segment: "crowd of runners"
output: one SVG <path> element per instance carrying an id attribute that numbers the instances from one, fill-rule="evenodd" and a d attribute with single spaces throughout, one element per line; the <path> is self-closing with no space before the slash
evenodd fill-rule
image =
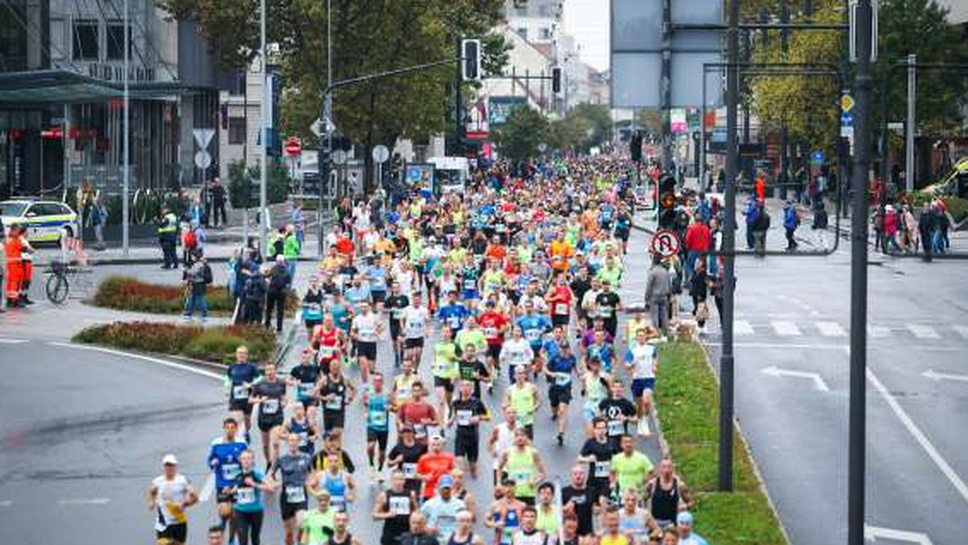
<path id="1" fill-rule="evenodd" d="M 615 157 L 527 164 L 513 171 L 501 164 L 476 172 L 463 193 L 436 194 L 423 186 L 383 207 L 343 206 L 323 257 L 301 298 L 307 340 L 300 363 L 287 370 L 250 359 L 245 346 L 239 347 L 225 378 L 228 413 L 208 455 L 218 510 L 198 517 L 211 517 L 209 543 L 344 545 L 362 544 L 358 528 L 350 528 L 350 513 L 370 512 L 382 545 L 647 545 L 699 545 L 707 543 L 692 531 L 692 496 L 671 459 L 652 460 L 641 451 L 655 431 L 652 396 L 660 363 L 658 347 L 666 338 L 667 315 L 672 287 L 650 279 L 648 302 L 663 302 L 658 314 L 628 312 L 643 300 L 624 301 L 619 292 L 628 275 L 644 278 L 646 271 L 629 271 L 625 263 L 634 210 L 633 190 L 640 177 L 631 163 Z M 159 541 L 183 544 L 187 539 L 187 510 L 199 497 L 170 454 L 149 493 Z M 533 441 L 539 435 L 569 454 L 571 468 L 555 476 Z M 278 503 L 286 534 L 262 537 L 268 502 Z M 344 448 L 344 438 L 366 435 L 365 451 Z M 485 482 L 492 497 L 474 497 L 468 482 Z M 657 259 L 651 274 L 670 285 L 672 275 L 655 272 L 666 265 Z M 346 417 L 354 403 L 362 407 L 363 420 Z M 359 505 L 360 496 L 375 497 L 374 505 Z"/>

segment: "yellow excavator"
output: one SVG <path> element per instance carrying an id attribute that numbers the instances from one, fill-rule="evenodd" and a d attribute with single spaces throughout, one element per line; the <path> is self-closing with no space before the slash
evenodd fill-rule
<path id="1" fill-rule="evenodd" d="M 954 196 L 962 198 L 968 198 L 968 156 L 959 160 L 955 165 L 951 173 L 942 180 L 925 188 L 925 191 L 939 197 L 944 196 Z"/>

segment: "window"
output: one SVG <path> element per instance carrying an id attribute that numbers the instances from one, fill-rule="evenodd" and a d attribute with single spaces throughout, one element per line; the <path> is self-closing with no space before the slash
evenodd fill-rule
<path id="1" fill-rule="evenodd" d="M 98 22 L 94 20 L 78 20 L 74 22 L 73 31 L 73 60 L 91 60 L 95 61 L 99 60 L 99 41 Z"/>
<path id="2" fill-rule="evenodd" d="M 551 29 L 547 27 L 544 27 L 539 30 L 539 35 L 541 40 L 547 40 L 552 38 L 552 33 Z"/>
<path id="3" fill-rule="evenodd" d="M 112 23 L 107 25 L 107 60 L 123 60 L 124 56 L 124 27 L 123 23 Z M 131 49 L 133 45 L 133 37 L 129 26 L 129 56 L 131 53 Z"/>
<path id="4" fill-rule="evenodd" d="M 240 145 L 245 143 L 247 130 L 246 123 L 246 119 L 243 117 L 229 117 L 228 135 L 229 145 Z"/>
<path id="5" fill-rule="evenodd" d="M 517 29 L 516 28 L 516 33 L 520 36 L 526 40 L 528 37 L 527 27 L 521 27 Z"/>
<path id="6" fill-rule="evenodd" d="M 539 7 L 539 13 L 541 17 L 550 17 L 552 14 L 552 6 L 548 5 L 549 4 L 545 4 L 540 6 Z"/>
<path id="7" fill-rule="evenodd" d="M 68 48 L 68 43 L 66 37 L 66 24 L 64 19 L 55 18 L 51 18 L 50 23 L 50 53 L 53 60 L 66 60 Z"/>

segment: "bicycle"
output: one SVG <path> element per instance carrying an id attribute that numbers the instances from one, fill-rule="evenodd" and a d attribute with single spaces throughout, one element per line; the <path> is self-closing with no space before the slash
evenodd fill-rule
<path id="1" fill-rule="evenodd" d="M 48 274 L 45 289 L 48 300 L 55 305 L 65 304 L 71 294 L 73 284 L 75 291 L 81 292 L 80 299 L 89 291 L 93 283 L 87 278 L 93 270 L 89 267 L 84 267 L 60 261 L 53 261 L 45 272 Z"/>

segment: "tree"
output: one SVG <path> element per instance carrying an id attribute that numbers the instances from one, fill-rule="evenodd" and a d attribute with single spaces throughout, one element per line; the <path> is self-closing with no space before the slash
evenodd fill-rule
<path id="1" fill-rule="evenodd" d="M 537 111 L 528 106 L 522 105 L 514 108 L 509 115 L 505 123 L 496 131 L 495 138 L 499 153 L 503 156 L 513 161 L 522 161 L 536 156 L 539 152 L 539 145 L 548 144 L 551 136 L 549 121 Z"/>
<path id="2" fill-rule="evenodd" d="M 591 147 L 598 146 L 611 139 L 612 129 L 611 113 L 607 106 L 588 103 L 582 103 L 567 111 L 565 116 L 550 123 L 550 145 L 555 148 L 563 150 L 586 151 Z"/>
<path id="3" fill-rule="evenodd" d="M 876 120 L 882 120 L 881 107 L 883 83 L 887 82 L 889 120 L 904 120 L 906 108 L 906 72 L 903 68 L 891 70 L 891 65 L 905 60 L 909 54 L 916 54 L 918 63 L 968 64 L 968 47 L 959 28 L 948 21 L 949 9 L 939 5 L 935 0 L 881 0 L 879 7 L 879 57 L 874 69 L 876 101 Z M 917 90 L 917 117 L 920 130 L 936 136 L 952 135 L 962 127 L 963 109 L 968 91 L 968 73 L 919 71 Z"/>
<path id="4" fill-rule="evenodd" d="M 458 39 L 465 36 L 483 37 L 485 70 L 498 71 L 507 58 L 503 37 L 492 32 L 502 16 L 502 0 L 332 0 L 332 77 L 333 81 L 439 60 L 456 59 Z M 434 69 L 342 89 L 333 94 L 334 120 L 339 132 L 367 148 L 364 156 L 369 164 L 369 148 L 378 144 L 393 145 L 399 136 L 421 141 L 444 130 L 444 123 L 452 109 L 453 83 L 457 65 L 450 64 Z M 321 95 L 327 80 L 326 3 L 319 0 L 274 0 L 268 2 L 267 31 L 269 41 L 279 44 L 279 56 L 270 60 L 281 64 L 285 87 L 282 99 L 282 133 L 302 137 L 310 148 L 318 141 L 308 128 L 320 114 Z M 252 58 L 258 39 L 258 2 L 254 0 L 162 0 L 162 5 L 178 19 L 196 23 L 218 53 L 224 68 L 240 67 Z"/>
<path id="5" fill-rule="evenodd" d="M 244 161 L 240 159 L 230 163 L 228 171 L 229 177 L 229 183 L 228 190 L 230 202 L 234 209 L 258 207 L 259 197 L 259 191 L 258 180 L 260 180 L 261 172 L 258 166 L 249 167 L 247 173 Z M 289 193 L 289 174 L 286 168 L 273 161 L 270 165 L 267 175 L 267 204 L 276 204 L 287 201 Z M 249 193 L 249 200 L 245 199 L 246 193 Z"/>

